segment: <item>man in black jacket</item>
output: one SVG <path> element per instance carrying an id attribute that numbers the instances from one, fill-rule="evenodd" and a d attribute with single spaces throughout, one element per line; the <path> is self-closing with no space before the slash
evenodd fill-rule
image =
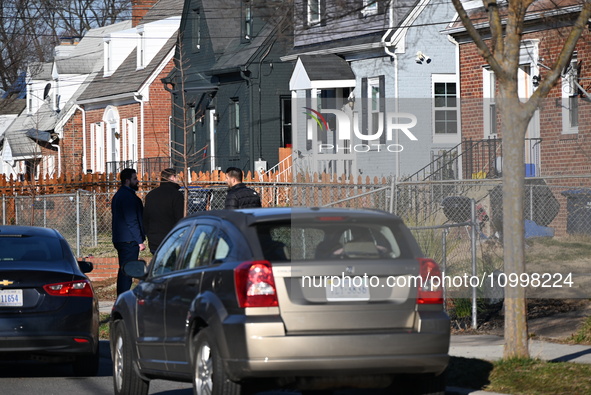
<path id="1" fill-rule="evenodd" d="M 252 189 L 247 187 L 243 182 L 243 173 L 241 169 L 234 167 L 229 167 L 226 171 L 226 180 L 229 187 L 225 202 L 225 208 L 228 209 L 253 208 L 261 207 L 261 199 L 257 192 Z"/>
<path id="2" fill-rule="evenodd" d="M 180 187 L 175 170 L 171 168 L 166 168 L 161 173 L 161 181 L 160 186 L 152 190 L 146 195 L 143 220 L 144 226 L 148 240 L 148 244 L 151 254 L 155 252 L 167 234 L 184 215 L 184 195 L 179 191 Z"/>

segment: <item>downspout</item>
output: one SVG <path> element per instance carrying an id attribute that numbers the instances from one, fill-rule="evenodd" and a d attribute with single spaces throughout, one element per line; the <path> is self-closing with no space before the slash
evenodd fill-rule
<path id="1" fill-rule="evenodd" d="M 144 159 L 145 151 L 145 144 L 144 135 L 145 131 L 144 124 L 144 105 L 143 96 L 137 92 L 135 92 L 133 96 L 133 98 L 136 102 L 140 103 L 140 118 L 141 126 L 140 130 L 141 148 L 141 155 L 139 159 L 138 157 L 138 163 L 141 157 L 142 162 L 145 158 Z M 144 170 L 142 166 L 142 173 L 143 171 Z"/>
<path id="2" fill-rule="evenodd" d="M 249 155 L 250 165 L 254 171 L 254 141 L 252 121 L 253 107 L 253 85 L 252 78 L 246 75 L 246 73 L 248 70 L 246 66 L 242 66 L 240 70 L 240 77 L 247 81 L 247 84 L 250 90 L 249 97 L 249 110 L 251 114 L 249 125 L 249 146 L 250 144 Z"/>
<path id="3" fill-rule="evenodd" d="M 83 107 L 79 105 L 75 104 L 75 108 L 81 111 L 82 115 L 82 141 L 83 145 L 82 150 L 82 165 L 83 171 L 84 173 L 88 169 L 86 161 L 86 143 L 87 145 L 86 136 L 86 113 Z"/>
<path id="4" fill-rule="evenodd" d="M 57 149 L 58 165 L 58 177 L 61 176 L 61 150 L 59 144 L 50 143 L 51 146 Z"/>
<path id="5" fill-rule="evenodd" d="M 393 59 L 394 63 L 394 93 L 395 99 L 394 103 L 395 107 L 394 109 L 395 113 L 399 113 L 399 67 L 397 54 L 388 48 L 394 44 L 392 36 L 391 41 L 386 41 L 393 31 L 395 22 L 394 17 L 394 5 L 395 1 L 391 1 L 389 11 L 389 28 L 382 38 L 381 40 L 385 53 Z M 397 149 L 395 153 L 396 157 L 396 165 L 395 176 L 396 180 L 400 180 L 400 153 Z M 395 143 L 398 148 L 399 146 L 399 130 L 396 131 L 395 138 Z"/>
<path id="6" fill-rule="evenodd" d="M 458 96 L 461 96 L 460 85 L 460 58 L 459 43 L 450 35 L 446 36 L 450 42 L 455 45 L 455 61 L 456 69 L 455 74 L 456 80 L 456 84 L 458 91 Z M 460 132 L 460 142 L 462 142 L 462 138 L 461 133 L 462 127 L 461 123 L 462 119 L 461 114 L 459 114 L 458 119 L 458 129 Z M 458 179 L 463 179 L 463 166 L 458 165 Z M 460 111 L 461 113 L 461 106 Z"/>

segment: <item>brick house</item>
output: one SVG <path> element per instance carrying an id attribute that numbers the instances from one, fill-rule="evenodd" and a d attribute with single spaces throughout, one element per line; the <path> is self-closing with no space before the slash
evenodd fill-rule
<path id="1" fill-rule="evenodd" d="M 173 67 L 173 57 L 182 6 L 178 1 L 162 0 L 158 1 L 133 1 L 132 28 L 104 36 L 102 48 L 102 67 L 76 101 L 77 110 L 64 127 L 64 140 L 71 142 L 63 145 L 63 156 L 70 159 L 68 168 L 86 172 L 115 173 L 126 167 L 136 168 L 140 172 L 157 172 L 170 165 L 169 124 L 171 109 L 170 93 L 166 92 L 160 79 L 169 74 Z"/>
<path id="2" fill-rule="evenodd" d="M 588 65 L 588 58 L 591 54 L 591 31 L 584 29 L 573 53 L 569 64 L 562 72 L 562 77 L 539 107 L 529 124 L 526 136 L 525 155 L 526 181 L 524 218 L 538 225 L 549 226 L 557 237 L 576 233 L 591 234 L 588 222 L 588 189 L 591 185 L 589 178 L 591 171 L 591 150 L 588 145 L 591 138 L 591 71 Z M 460 156 L 463 178 L 502 178 L 503 162 L 502 142 L 503 134 L 495 103 L 500 100 L 495 76 L 485 63 L 460 22 L 456 21 L 446 30 L 459 45 L 459 64 L 463 150 Z M 568 0 L 557 5 L 549 0 L 539 0 L 530 6 L 523 31 L 520 52 L 518 76 L 518 93 L 524 100 L 530 97 L 556 60 L 567 35 L 581 8 L 580 2 Z M 500 204 L 502 197 L 501 184 L 489 191 L 490 207 L 486 207 L 496 229 L 501 229 L 502 211 Z M 481 4 L 467 10 L 471 18 L 489 21 Z M 476 25 L 481 31 L 489 26 L 487 22 Z"/>
<path id="3" fill-rule="evenodd" d="M 170 72 L 182 6 L 177 0 L 133 0 L 132 5 L 132 20 L 90 30 L 84 38 L 72 38 L 55 49 L 55 58 L 53 62 L 29 65 L 26 80 L 26 109 L 6 128 L 1 140 L 3 152 L 3 174 L 31 178 L 64 173 L 99 172 L 116 172 L 126 166 L 136 167 L 140 172 L 159 171 L 170 163 L 169 122 L 171 107 L 170 97 L 160 79 Z"/>
<path id="4" fill-rule="evenodd" d="M 591 151 L 588 147 L 588 142 L 591 137 L 591 83 L 591 71 L 587 57 L 591 56 L 591 31 L 585 29 L 577 45 L 569 66 L 562 74 L 562 79 L 550 93 L 548 98 L 538 110 L 530 123 L 526 138 L 526 176 L 552 176 L 586 174 L 591 173 Z M 464 140 L 464 150 L 472 148 L 475 154 L 463 156 L 464 178 L 499 177 L 502 173 L 502 133 L 495 110 L 495 96 L 497 92 L 494 75 L 488 68 L 461 24 L 457 22 L 446 31 L 459 43 L 462 138 L 473 141 Z M 561 3 L 559 9 L 552 1 L 540 0 L 533 5 L 526 20 L 520 53 L 519 86 L 520 96 L 526 99 L 535 91 L 538 81 L 543 80 L 549 66 L 553 65 L 563 45 L 567 32 L 580 11 L 581 5 L 570 1 Z M 472 19 L 487 18 L 486 13 L 481 6 L 467 10 Z M 488 26 L 484 24 L 479 27 L 484 30 Z"/>

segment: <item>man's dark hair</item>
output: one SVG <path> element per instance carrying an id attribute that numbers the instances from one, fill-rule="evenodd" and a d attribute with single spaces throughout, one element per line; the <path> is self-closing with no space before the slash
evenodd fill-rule
<path id="1" fill-rule="evenodd" d="M 174 168 L 167 168 L 161 171 L 161 181 L 169 181 L 171 177 L 171 176 L 175 176 L 177 174 Z"/>
<path id="2" fill-rule="evenodd" d="M 129 168 L 124 168 L 120 173 L 119 177 L 122 185 L 124 185 L 126 180 L 131 180 L 132 176 L 137 173 L 135 169 Z"/>
<path id="3" fill-rule="evenodd" d="M 230 167 L 228 168 L 227 168 L 225 173 L 229 176 L 236 179 L 240 182 L 244 181 L 243 180 L 243 174 L 242 170 L 236 167 Z"/>

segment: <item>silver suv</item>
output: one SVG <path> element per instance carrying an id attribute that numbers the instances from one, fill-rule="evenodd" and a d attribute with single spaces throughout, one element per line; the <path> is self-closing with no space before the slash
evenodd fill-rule
<path id="1" fill-rule="evenodd" d="M 297 388 L 304 390 L 349 387 L 379 387 L 418 393 L 443 393 L 445 385 L 443 372 L 447 366 L 450 335 L 449 319 L 444 311 L 439 267 L 432 259 L 424 258 L 415 240 L 400 218 L 384 212 L 364 210 L 302 208 L 275 208 L 228 211 L 210 211 L 182 219 L 168 235 L 148 265 L 141 260 L 125 264 L 127 274 L 142 280 L 134 289 L 123 294 L 116 300 L 111 317 L 111 344 L 114 363 L 115 394 L 146 394 L 151 378 L 193 381 L 195 394 L 239 394 L 262 386 Z"/>

